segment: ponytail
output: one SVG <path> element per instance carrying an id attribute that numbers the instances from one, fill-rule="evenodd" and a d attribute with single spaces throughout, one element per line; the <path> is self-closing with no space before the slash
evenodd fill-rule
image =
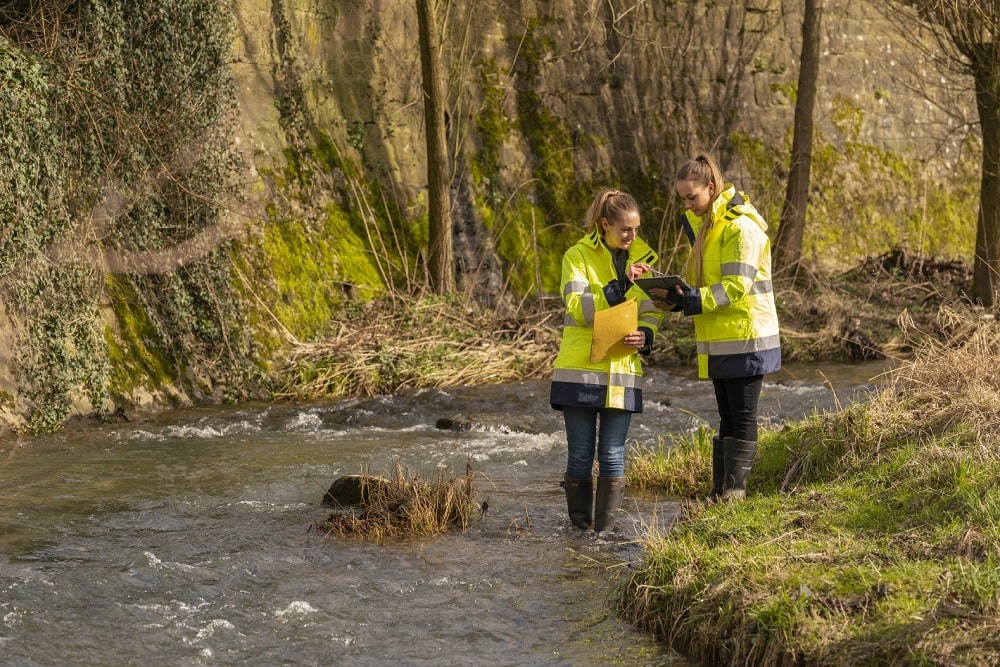
<path id="1" fill-rule="evenodd" d="M 584 226 L 587 231 L 596 227 L 599 234 L 603 236 L 603 231 L 598 224 L 602 218 L 606 218 L 609 222 L 616 222 L 622 220 L 626 214 L 639 211 L 636 200 L 630 195 L 617 189 L 607 189 L 600 192 L 595 198 L 587 210 L 584 217 Z"/>

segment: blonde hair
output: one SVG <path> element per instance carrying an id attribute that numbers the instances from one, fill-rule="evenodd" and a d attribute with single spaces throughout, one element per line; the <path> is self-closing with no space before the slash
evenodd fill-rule
<path id="1" fill-rule="evenodd" d="M 712 206 L 723 190 L 724 181 L 720 168 L 713 158 L 706 153 L 699 153 L 695 157 L 684 162 L 678 170 L 675 181 L 693 181 L 698 185 L 704 187 L 715 185 L 710 200 L 710 207 L 697 234 L 685 267 L 686 278 L 695 286 L 702 286 L 703 279 L 702 266 L 705 238 L 712 227 L 714 222 L 711 214 Z"/>
<path id="2" fill-rule="evenodd" d="M 602 218 L 606 218 L 610 222 L 622 221 L 627 214 L 638 211 L 637 201 L 631 195 L 616 189 L 607 189 L 600 192 L 595 198 L 587 210 L 584 217 L 584 227 L 588 230 L 596 227 Z M 603 230 L 598 228 L 598 232 L 603 235 Z"/>

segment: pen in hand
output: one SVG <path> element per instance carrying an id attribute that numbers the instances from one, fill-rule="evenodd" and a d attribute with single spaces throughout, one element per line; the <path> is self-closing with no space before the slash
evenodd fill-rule
<path id="1" fill-rule="evenodd" d="M 628 265 L 626 269 L 626 275 L 629 281 L 633 282 L 644 274 L 653 270 L 651 266 L 646 263 L 639 262 Z"/>

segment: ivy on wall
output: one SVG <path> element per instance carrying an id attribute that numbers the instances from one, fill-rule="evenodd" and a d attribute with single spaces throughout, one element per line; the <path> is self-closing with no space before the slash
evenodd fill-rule
<path id="1" fill-rule="evenodd" d="M 17 366 L 21 402 L 29 404 L 31 426 L 39 431 L 54 428 L 68 414 L 71 391 L 82 389 L 97 405 L 102 402 L 107 369 L 101 349 L 96 307 L 94 271 L 66 251 L 54 257 L 45 253 L 72 232 L 72 219 L 66 198 L 67 184 L 72 177 L 62 156 L 62 130 L 59 126 L 58 95 L 51 85 L 52 67 L 38 55 L 20 50 L 8 40 L 0 36 L 0 220 L 4 221 L 0 241 L 0 276 L 9 314 L 23 321 L 23 335 L 12 354 Z"/>
<path id="2" fill-rule="evenodd" d="M 231 285 L 231 240 L 235 233 L 220 233 L 242 187 L 238 180 L 242 164 L 229 136 L 237 109 L 229 72 L 232 26 L 227 4 L 213 0 L 165 0 L 154 3 L 132 3 L 119 0 L 48 0 L 8 6 L 0 16 L 0 133 L 0 211 L 6 224 L 0 243 L 0 264 L 10 296 L 11 320 L 19 320 L 15 376 L 19 402 L 32 431 L 57 429 L 81 395 L 99 412 L 127 405 L 134 391 L 151 382 L 143 367 L 122 362 L 154 354 L 156 367 L 172 374 L 172 383 L 191 395 L 234 399 L 255 393 L 262 379 L 255 342 Z M 110 304 L 113 321 L 104 320 Z"/>
<path id="3" fill-rule="evenodd" d="M 0 275 L 9 276 L 16 265 L 41 247 L 53 242 L 70 225 L 63 195 L 66 178 L 59 154 L 60 136 L 50 100 L 50 93 L 44 62 L 20 51 L 0 37 L 0 220 L 4 221 L 0 241 Z"/>

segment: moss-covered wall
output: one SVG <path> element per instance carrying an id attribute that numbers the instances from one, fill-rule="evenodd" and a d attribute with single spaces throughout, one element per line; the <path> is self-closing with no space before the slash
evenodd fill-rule
<path id="1" fill-rule="evenodd" d="M 0 30 L 0 211 L 7 226 L 0 240 L 5 315 L 0 335 L 0 417 L 39 429 L 52 429 L 74 413 L 267 395 L 267 374 L 291 342 L 319 339 L 337 312 L 385 292 L 418 294 L 426 287 L 424 256 L 427 233 L 422 96 L 414 9 L 410 3 L 379 0 L 168 0 L 129 12 L 111 0 L 82 0 L 56 31 L 38 2 L 15 2 Z M 643 209 L 643 234 L 661 253 L 665 271 L 684 258 L 674 223 L 678 210 L 670 178 L 680 160 L 701 148 L 715 152 L 729 175 L 775 223 L 783 198 L 796 85 L 802 3 L 778 0 L 579 3 L 575 0 L 458 1 L 441 4 L 440 21 L 449 92 L 448 144 L 451 151 L 458 287 L 495 303 L 506 294 L 519 298 L 557 294 L 561 253 L 581 234 L 581 217 L 595 191 L 612 185 L 635 193 Z M 947 85 L 919 50 L 863 0 L 825 2 L 813 187 L 806 239 L 806 256 L 850 263 L 899 243 L 927 253 L 968 256 L 972 247 L 978 143 L 949 119 L 972 108 L 971 94 Z"/>
<path id="2" fill-rule="evenodd" d="M 796 85 L 802 3 L 778 0 L 731 3 L 682 2 L 583 5 L 569 0 L 523 0 L 515 3 L 452 2 L 442 16 L 443 49 L 450 68 L 449 144 L 453 150 L 456 192 L 467 190 L 472 206 L 458 211 L 493 238 L 488 251 L 498 253 L 506 285 L 524 291 L 557 289 L 558 256 L 575 235 L 590 197 L 603 186 L 620 186 L 635 193 L 644 207 L 644 233 L 666 256 L 675 256 L 677 207 L 670 177 L 680 160 L 699 148 L 716 151 L 726 171 L 776 221 L 783 197 Z M 971 112 L 971 96 L 955 94 L 951 75 L 939 72 L 903 31 L 898 13 L 891 21 L 879 15 L 878 4 L 837 0 L 824 5 L 817 129 L 817 165 L 807 257 L 857 261 L 859 253 L 876 253 L 905 240 L 923 252 L 962 256 L 971 252 L 971 233 L 945 239 L 932 216 L 974 205 L 974 193 L 945 177 L 977 169 L 977 143 L 954 124 L 952 111 Z M 405 220 L 419 220 L 425 182 L 418 54 L 414 44 L 415 13 L 407 4 L 361 0 L 351 3 L 282 0 L 240 3 L 241 29 L 234 70 L 239 80 L 247 137 L 279 137 L 258 122 L 269 104 L 260 87 L 284 68 L 267 48 L 270 43 L 296 59 L 304 118 L 312 133 L 326 131 L 364 180 L 378 181 L 394 198 Z M 896 181 L 877 201 L 861 196 L 870 178 Z M 855 222 L 877 218 L 859 243 Z M 461 267 L 484 265 L 486 257 L 462 257 Z M 261 158 L 275 153 L 260 139 Z M 279 80 L 271 80 L 275 93 L 284 88 Z M 896 230 L 898 218 L 909 231 Z"/>

